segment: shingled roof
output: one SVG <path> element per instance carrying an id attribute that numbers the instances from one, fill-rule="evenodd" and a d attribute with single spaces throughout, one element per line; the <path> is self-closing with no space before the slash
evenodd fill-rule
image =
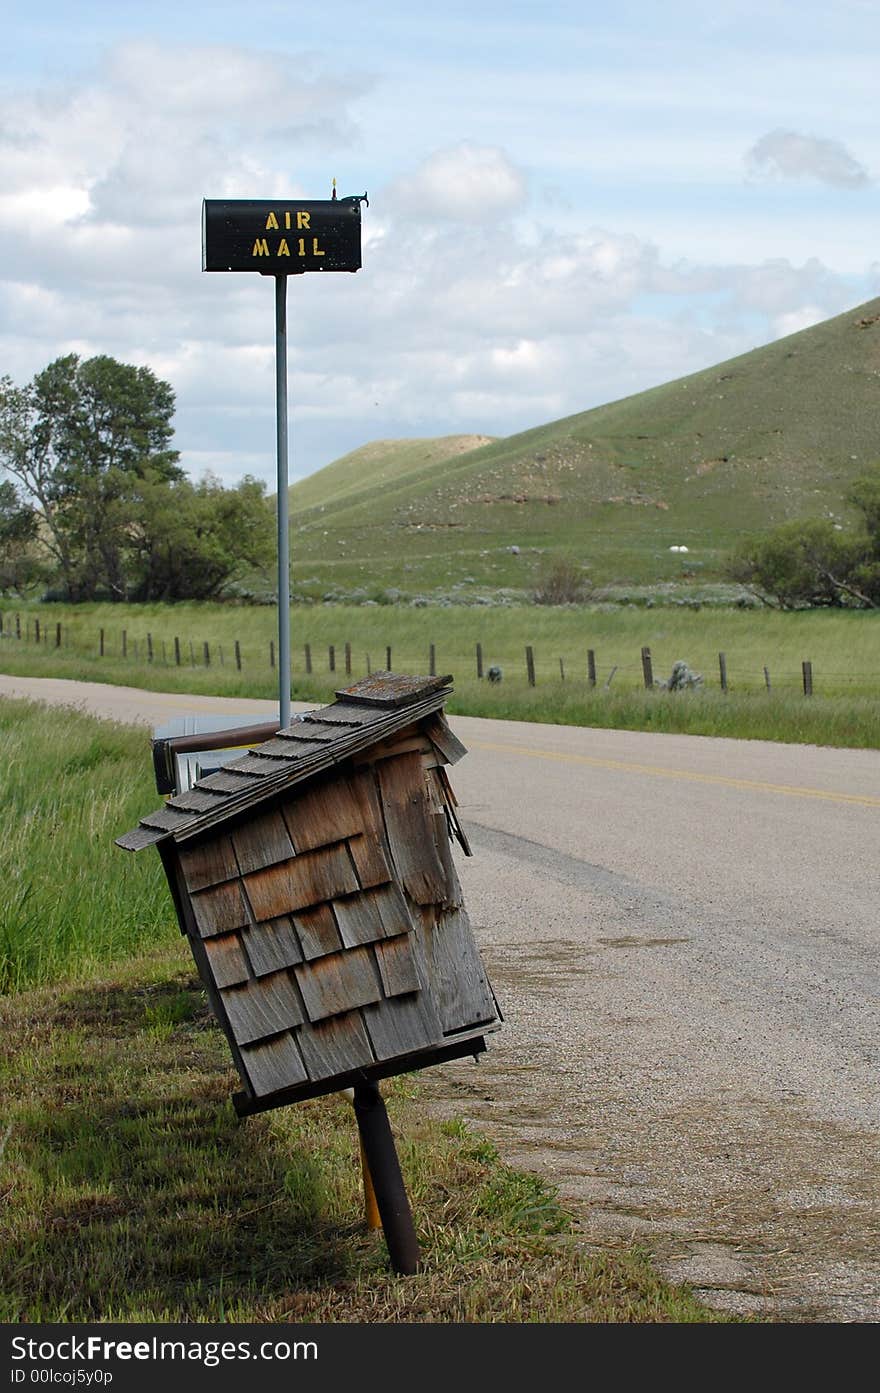
<path id="1" fill-rule="evenodd" d="M 179 843 L 293 785 L 311 779 L 365 749 L 391 737 L 414 722 L 441 709 L 451 690 L 452 676 L 428 677 L 402 675 L 381 671 L 337 692 L 335 703 L 310 712 L 224 768 L 197 781 L 193 787 L 169 798 L 160 808 L 141 819 L 138 827 L 115 840 L 124 850 L 137 851 L 171 837 Z M 465 750 L 445 726 L 446 761 L 455 762 Z"/>
<path id="2" fill-rule="evenodd" d="M 406 678 L 383 672 L 338 693 L 336 702 L 305 717 L 144 818 L 138 828 L 117 840 L 128 851 L 158 843 L 180 922 L 248 1093 L 233 1100 L 241 1113 L 332 1090 L 358 1078 L 377 1077 L 484 1048 L 480 1035 L 500 1017 L 473 938 L 448 842 L 455 835 L 468 852 L 445 767 L 466 752 L 441 715 L 451 678 Z"/>

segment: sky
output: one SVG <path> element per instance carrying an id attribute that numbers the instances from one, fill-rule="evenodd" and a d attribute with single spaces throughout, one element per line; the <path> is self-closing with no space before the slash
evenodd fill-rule
<path id="1" fill-rule="evenodd" d="M 193 478 L 209 470 L 230 486 L 249 473 L 276 487 L 273 282 L 258 275 L 201 273 L 202 198 L 328 198 L 335 177 L 340 195 L 369 193 L 363 213 L 363 267 L 356 275 L 305 275 L 289 282 L 290 477 L 302 477 L 370 440 L 466 433 L 506 435 L 625 396 L 733 356 L 880 296 L 880 125 L 876 117 L 880 0 L 763 0 L 574 2 L 339 0 L 323 5 L 150 0 L 150 4 L 6 0 L 0 69 L 0 372 L 22 385 L 59 354 L 104 355 L 148 366 L 176 390 L 176 444 Z"/>

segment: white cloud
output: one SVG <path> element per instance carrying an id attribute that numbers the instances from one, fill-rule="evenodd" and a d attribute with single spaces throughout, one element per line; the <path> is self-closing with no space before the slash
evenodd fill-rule
<path id="1" fill-rule="evenodd" d="M 526 175 L 504 147 L 464 140 L 410 161 L 414 173 L 372 193 L 364 218 L 364 268 L 357 276 L 295 277 L 289 287 L 292 471 L 300 474 L 370 438 L 469 431 L 503 434 L 580 410 L 702 367 L 845 308 L 856 297 L 848 283 L 815 257 L 758 259 L 715 250 L 719 264 L 706 264 L 705 237 L 691 266 L 679 264 L 652 239 L 649 218 L 642 236 L 621 228 L 619 212 L 596 226 L 582 213 L 564 217 L 543 205 L 540 224 L 530 218 Z M 187 465 L 199 471 L 212 464 L 225 480 L 256 471 L 274 487 L 273 295 L 271 282 L 257 276 L 200 274 L 200 197 L 315 194 L 314 171 L 354 163 L 357 133 L 351 113 L 364 85 L 285 55 L 213 46 L 180 48 L 139 42 L 114 50 L 100 70 L 78 86 L 0 100 L 0 231 L 5 247 L 0 283 L 0 367 L 22 382 L 61 352 L 104 353 L 149 366 L 172 383 L 177 395 L 177 441 Z"/>
<path id="2" fill-rule="evenodd" d="M 524 204 L 527 192 L 525 177 L 501 149 L 464 142 L 451 148 L 435 151 L 412 174 L 395 182 L 389 192 L 389 202 L 397 213 L 423 220 L 445 219 L 470 223 L 484 223 L 512 213 Z"/>
<path id="3" fill-rule="evenodd" d="M 853 189 L 864 187 L 870 182 L 866 169 L 849 152 L 841 142 L 830 138 L 805 135 L 790 130 L 776 129 L 762 136 L 748 152 L 746 158 L 751 174 L 787 178 L 811 178 L 835 187 Z"/>

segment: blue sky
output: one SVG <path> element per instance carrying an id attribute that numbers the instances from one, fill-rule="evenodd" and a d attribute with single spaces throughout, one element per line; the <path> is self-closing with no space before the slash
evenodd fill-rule
<path id="1" fill-rule="evenodd" d="M 200 203 L 207 197 L 326 197 L 334 175 L 342 194 L 367 191 L 363 269 L 354 277 L 303 277 L 290 287 L 291 474 L 305 474 L 370 439 L 465 432 L 506 434 L 619 397 L 729 357 L 880 295 L 880 147 L 875 98 L 880 0 L 723 4 L 711 13 L 697 3 L 405 4 L 167 4 L 10 5 L 0 60 L 0 371 L 21 382 L 62 352 L 105 353 L 151 366 L 177 390 L 177 443 L 194 475 L 209 467 L 230 483 L 250 471 L 274 484 L 272 284 L 257 277 L 200 274 Z"/>

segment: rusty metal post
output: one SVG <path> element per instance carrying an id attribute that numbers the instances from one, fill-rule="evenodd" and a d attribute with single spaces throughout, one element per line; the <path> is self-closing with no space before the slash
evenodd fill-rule
<path id="1" fill-rule="evenodd" d="M 376 1201 L 392 1266 L 397 1275 L 412 1275 L 418 1270 L 420 1251 L 386 1109 L 377 1084 L 371 1081 L 356 1084 L 354 1091 L 354 1108 L 365 1157 L 374 1188 Z"/>
<path id="2" fill-rule="evenodd" d="M 376 1199 L 376 1195 L 362 1138 L 360 1138 L 360 1152 L 363 1188 L 364 1194 L 364 1216 L 367 1227 L 373 1230 L 381 1229 L 382 1223 Z"/>

